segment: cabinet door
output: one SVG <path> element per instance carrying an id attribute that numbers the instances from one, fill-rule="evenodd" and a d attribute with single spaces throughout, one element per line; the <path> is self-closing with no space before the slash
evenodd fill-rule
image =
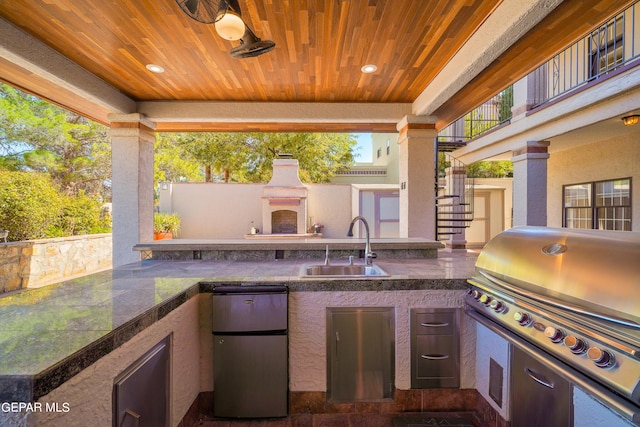
<path id="1" fill-rule="evenodd" d="M 512 346 L 511 384 L 510 389 L 512 394 L 511 417 L 513 426 L 542 426 L 565 427 L 573 426 L 572 415 L 572 392 L 570 383 L 547 366 L 544 365 L 517 347 Z"/>
<path id="2" fill-rule="evenodd" d="M 284 333 L 280 335 L 214 335 L 214 415 L 224 417 L 256 418 L 261 417 L 285 417 L 288 412 L 288 370 L 287 337 Z"/>
<path id="3" fill-rule="evenodd" d="M 335 402 L 369 401 L 392 398 L 394 383 L 394 308 L 327 308 L 327 342 L 328 400 Z"/>
<path id="4" fill-rule="evenodd" d="M 114 390 L 114 426 L 119 427 L 161 427 L 169 425 L 169 384 L 170 338 L 168 337 L 155 346 L 151 350 L 122 373 L 115 379 Z"/>

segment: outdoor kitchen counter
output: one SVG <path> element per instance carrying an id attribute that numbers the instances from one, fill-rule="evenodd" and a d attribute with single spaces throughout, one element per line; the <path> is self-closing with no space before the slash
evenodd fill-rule
<path id="1" fill-rule="evenodd" d="M 476 257 L 474 253 L 441 251 L 439 257 L 434 259 L 407 259 L 381 260 L 377 262 L 391 276 L 366 279 L 304 279 L 299 277 L 300 268 L 310 260 L 234 261 L 143 261 L 59 284 L 24 291 L 0 297 L 0 402 L 32 402 L 45 395 L 102 357 L 114 350 L 197 294 L 210 291 L 216 284 L 286 284 L 291 292 L 310 291 L 351 291 L 450 290 L 465 290 L 466 279 L 472 275 Z M 338 264 L 346 260 L 331 260 Z"/>
<path id="2" fill-rule="evenodd" d="M 321 234 L 303 238 L 299 235 L 284 235 L 280 234 L 268 235 L 247 235 L 245 239 L 185 239 L 161 240 L 135 245 L 134 250 L 142 252 L 142 259 L 173 260 L 236 260 L 249 259 L 253 260 L 296 259 L 308 258 L 315 259 L 324 258 L 325 248 L 329 248 L 332 259 L 341 258 L 346 259 L 349 254 L 356 254 L 364 248 L 366 240 L 362 238 L 324 238 Z M 439 250 L 444 247 L 443 243 L 423 238 L 371 238 L 371 246 L 381 259 L 403 259 L 436 258 Z"/>

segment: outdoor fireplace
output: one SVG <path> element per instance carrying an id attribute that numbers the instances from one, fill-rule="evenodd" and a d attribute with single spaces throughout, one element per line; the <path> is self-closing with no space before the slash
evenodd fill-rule
<path id="1" fill-rule="evenodd" d="M 298 173 L 299 166 L 297 159 L 274 159 L 273 164 L 273 173 L 271 181 L 263 188 L 263 200 L 262 219 L 263 233 L 267 235 L 274 234 L 306 234 L 307 202 L 307 187 L 300 181 Z"/>
<path id="2" fill-rule="evenodd" d="M 271 220 L 272 234 L 297 234 L 298 231 L 297 226 L 297 212 L 290 210 L 278 210 L 272 212 Z"/>

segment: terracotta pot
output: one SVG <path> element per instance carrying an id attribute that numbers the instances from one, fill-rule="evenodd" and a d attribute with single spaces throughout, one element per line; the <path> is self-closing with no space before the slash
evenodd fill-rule
<path id="1" fill-rule="evenodd" d="M 154 232 L 154 240 L 161 240 L 172 239 L 172 233 L 170 232 Z"/>

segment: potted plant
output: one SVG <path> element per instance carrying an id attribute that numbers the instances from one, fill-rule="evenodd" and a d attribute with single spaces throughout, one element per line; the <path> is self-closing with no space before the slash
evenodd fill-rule
<path id="1" fill-rule="evenodd" d="M 154 215 L 154 240 L 172 239 L 175 235 L 177 237 L 178 232 L 181 224 L 181 220 L 178 214 L 172 213 L 164 213 L 156 212 Z"/>

